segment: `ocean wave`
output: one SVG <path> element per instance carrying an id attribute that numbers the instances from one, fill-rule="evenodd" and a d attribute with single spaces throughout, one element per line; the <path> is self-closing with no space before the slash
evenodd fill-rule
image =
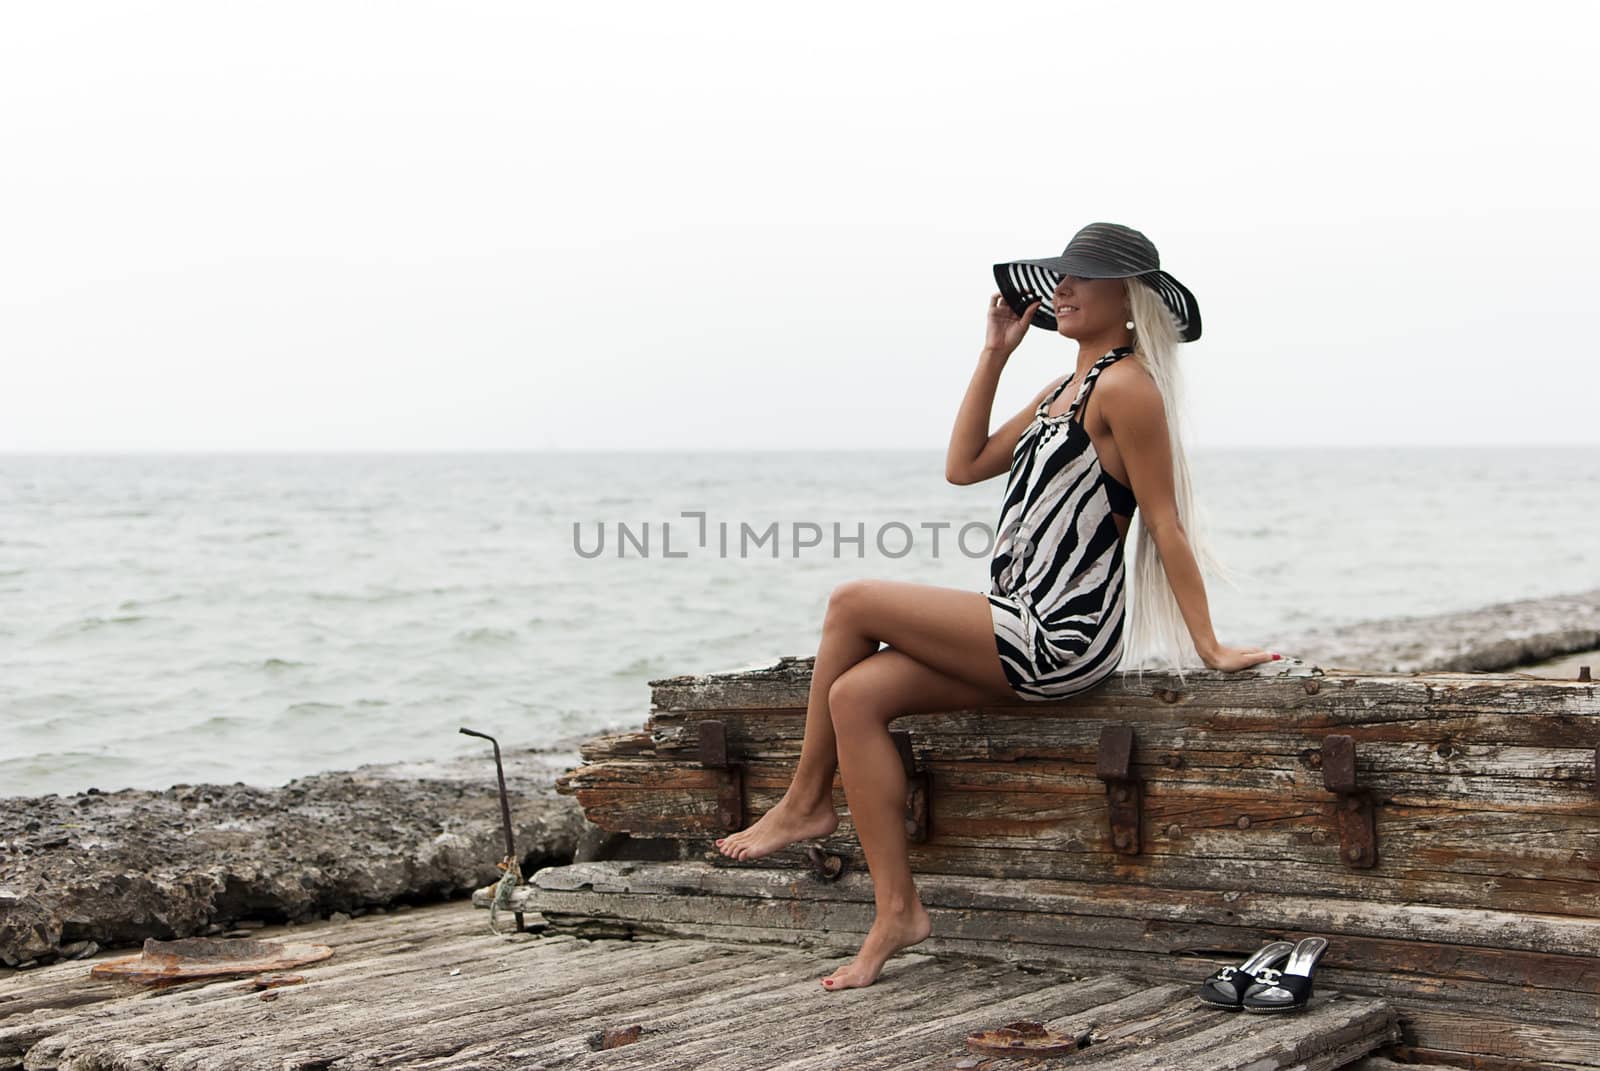
<path id="1" fill-rule="evenodd" d="M 454 639 L 458 642 L 471 644 L 486 643 L 504 643 L 515 642 L 519 637 L 517 631 L 513 629 L 490 627 L 485 626 L 461 630 L 454 634 Z"/>
<path id="2" fill-rule="evenodd" d="M 648 656 L 636 658 L 612 670 L 609 675 L 613 678 L 622 679 L 632 679 L 642 674 L 651 673 L 666 672 L 676 665 L 676 661 L 660 656 Z"/>
<path id="3" fill-rule="evenodd" d="M 317 701 L 306 701 L 289 705 L 285 709 L 285 713 L 298 715 L 337 712 L 344 710 L 343 704 L 328 703 Z"/>
<path id="4" fill-rule="evenodd" d="M 172 593 L 147 599 L 127 599 L 118 605 L 118 610 L 126 612 L 174 602 L 183 599 L 184 595 L 180 593 Z"/>
<path id="5" fill-rule="evenodd" d="M 391 602 L 424 597 L 462 593 L 472 589 L 464 585 L 442 585 L 422 588 L 378 588 L 363 592 L 341 591 L 310 591 L 304 596 L 314 602 L 340 604 L 369 604 Z"/>
<path id="6" fill-rule="evenodd" d="M 118 626 L 136 624 L 148 619 L 145 615 L 135 614 L 128 614 L 108 617 L 90 616 L 59 627 L 49 634 L 58 637 L 86 633 Z"/>

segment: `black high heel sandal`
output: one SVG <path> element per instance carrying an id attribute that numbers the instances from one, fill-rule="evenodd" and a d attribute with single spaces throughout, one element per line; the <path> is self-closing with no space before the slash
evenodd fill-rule
<path id="1" fill-rule="evenodd" d="M 1280 970 L 1268 969 L 1259 973 L 1257 982 L 1245 991 L 1241 1005 L 1245 1011 L 1259 1013 L 1297 1010 L 1307 1004 L 1313 992 L 1313 975 L 1317 962 L 1328 947 L 1327 939 L 1319 937 L 1309 937 L 1301 940 L 1295 945 L 1286 965 Z"/>
<path id="2" fill-rule="evenodd" d="M 1239 965 L 1222 967 L 1200 983 L 1197 997 L 1207 1004 L 1231 1010 L 1238 1010 L 1242 1005 L 1242 998 L 1246 991 L 1256 983 L 1262 972 L 1281 965 L 1288 960 L 1295 946 L 1287 941 L 1275 941 L 1264 946 Z"/>

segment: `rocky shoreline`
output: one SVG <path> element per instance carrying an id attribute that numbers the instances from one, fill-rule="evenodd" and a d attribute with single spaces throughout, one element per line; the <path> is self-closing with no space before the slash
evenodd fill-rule
<path id="1" fill-rule="evenodd" d="M 1454 613 L 1372 619 L 1330 629 L 1309 631 L 1277 641 L 1272 648 L 1323 666 L 1385 672 L 1497 672 L 1518 670 L 1575 654 L 1600 650 L 1600 588 L 1574 594 L 1508 601 Z M 1596 658 L 1595 671 L 1600 674 L 1600 658 Z"/>
<path id="2" fill-rule="evenodd" d="M 307 776 L 272 789 L 246 785 L 178 785 L 160 792 L 135 789 L 0 799 L 0 963 L 24 968 L 93 954 L 100 948 L 253 929 L 269 923 L 298 923 L 460 898 L 498 879 L 505 846 L 494 763 L 487 749 L 484 758 L 443 763 L 375 765 Z M 553 779 L 579 761 L 575 739 L 548 749 L 507 753 L 505 771 L 516 845 L 524 874 L 549 863 L 572 861 L 586 823 L 574 800 L 555 793 Z"/>
<path id="3" fill-rule="evenodd" d="M 463 897 L 497 879 L 504 846 L 493 761 L 487 752 L 482 759 L 372 766 L 299 778 L 279 787 L 178 785 L 162 792 L 130 790 L 0 799 L 0 963 L 12 968 L 36 966 L 154 938 L 232 934 L 272 923 L 296 923 L 385 911 Z M 1274 648 L 1322 665 L 1383 671 L 1500 671 L 1545 665 L 1559 675 L 1575 675 L 1575 665 L 1600 647 L 1600 589 L 1572 595 L 1511 601 L 1460 613 L 1375 620 L 1280 640 Z M 604 839 L 587 824 L 574 799 L 555 793 L 554 778 L 579 763 L 578 737 L 546 748 L 508 752 L 505 765 L 519 856 L 525 875 L 544 865 L 569 862 Z"/>

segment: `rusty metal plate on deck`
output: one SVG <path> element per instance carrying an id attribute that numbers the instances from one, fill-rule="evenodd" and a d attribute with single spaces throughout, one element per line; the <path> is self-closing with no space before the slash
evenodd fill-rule
<path id="1" fill-rule="evenodd" d="M 1010 1056 L 1041 1056 L 1060 1055 L 1077 1051 L 1086 1046 L 1090 1030 L 1067 1034 L 1051 1030 L 1038 1021 L 1022 1020 L 991 1030 L 978 1031 L 967 1035 L 966 1044 L 971 1051 L 986 1054 L 1002 1054 Z"/>
<path id="2" fill-rule="evenodd" d="M 91 978 L 131 981 L 146 984 L 161 984 L 208 978 L 281 971 L 326 959 L 334 955 L 330 946 L 301 943 L 285 944 L 263 940 L 192 938 L 164 941 L 146 939 L 141 954 L 106 961 L 91 967 Z"/>

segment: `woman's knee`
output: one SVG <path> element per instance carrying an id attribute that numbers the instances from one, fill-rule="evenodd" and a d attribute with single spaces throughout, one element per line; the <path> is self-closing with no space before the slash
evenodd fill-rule
<path id="1" fill-rule="evenodd" d="M 826 609 L 825 624 L 831 623 L 836 626 L 845 623 L 859 621 L 861 608 L 871 595 L 875 582 L 871 579 L 853 579 L 835 586 L 830 593 Z"/>
<path id="2" fill-rule="evenodd" d="M 857 667 L 847 671 L 835 679 L 829 687 L 828 698 L 830 716 L 836 731 L 853 732 L 882 721 L 878 711 L 879 698 L 867 679 L 869 674 L 857 671 Z"/>

